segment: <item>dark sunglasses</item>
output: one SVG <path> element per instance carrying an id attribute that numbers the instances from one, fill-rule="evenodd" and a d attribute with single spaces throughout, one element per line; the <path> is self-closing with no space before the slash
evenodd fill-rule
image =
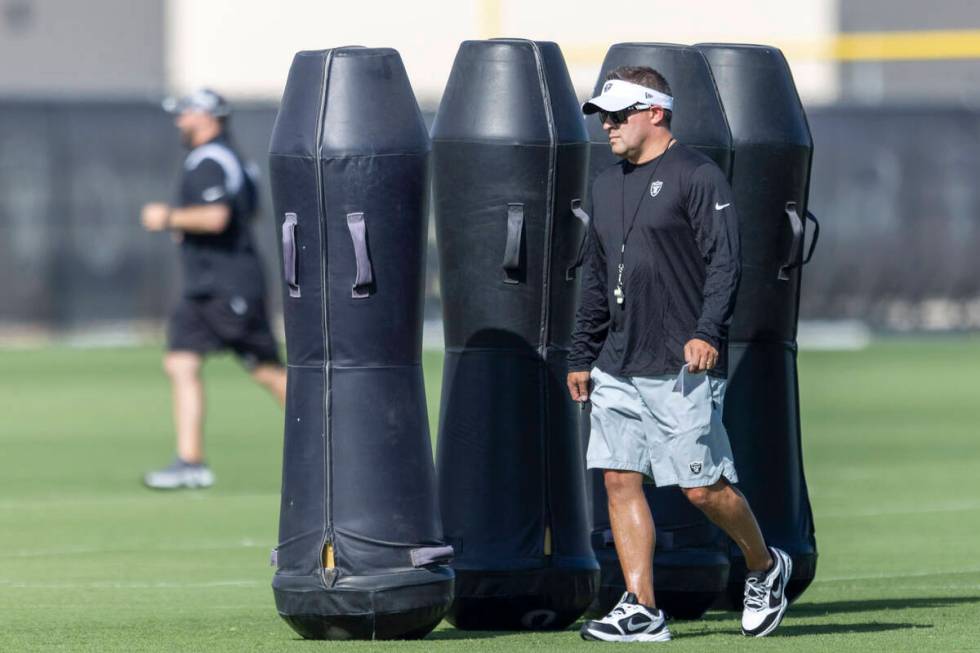
<path id="1" fill-rule="evenodd" d="M 626 122 L 631 114 L 645 110 L 650 107 L 640 107 L 635 105 L 621 110 L 609 112 L 601 110 L 598 113 L 600 120 L 600 124 L 604 124 L 607 120 L 616 126 L 620 125 Z"/>

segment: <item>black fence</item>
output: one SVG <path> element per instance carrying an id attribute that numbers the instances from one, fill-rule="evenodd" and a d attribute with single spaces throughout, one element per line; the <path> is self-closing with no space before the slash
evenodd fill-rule
<path id="1" fill-rule="evenodd" d="M 809 112 L 815 147 L 810 196 L 812 210 L 821 220 L 822 230 L 817 251 L 803 278 L 802 318 L 857 318 L 879 328 L 902 330 L 951 330 L 980 328 L 980 197 L 980 111 L 954 108 L 891 109 L 833 107 Z"/>
<path id="2" fill-rule="evenodd" d="M 175 249 L 167 234 L 148 234 L 139 225 L 139 212 L 143 202 L 173 200 L 183 150 L 170 119 L 158 106 L 142 103 L 0 103 L 0 280 L 0 326 L 23 325 L 55 330 L 77 330 L 101 323 L 160 319 L 176 296 L 178 282 Z M 262 166 L 275 109 L 263 107 L 245 109 L 232 120 L 243 151 Z M 255 225 L 270 275 L 275 251 L 266 191 L 264 211 Z"/>
<path id="3" fill-rule="evenodd" d="M 143 202 L 173 198 L 182 152 L 169 116 L 150 103 L 107 103 L 3 102 L 0 111 L 0 328 L 36 328 L 54 332 L 77 332 L 105 323 L 155 322 L 162 319 L 178 291 L 175 247 L 166 235 L 145 233 L 138 223 Z M 804 319 L 860 319 L 879 329 L 906 330 L 980 329 L 980 182 L 980 111 L 952 108 L 827 107 L 808 111 L 815 144 L 810 207 L 823 226 L 816 255 L 804 274 L 801 314 Z M 232 135 L 242 152 L 263 170 L 275 109 L 271 104 L 240 107 L 232 119 Z M 274 297 L 273 310 L 279 310 L 276 246 L 268 189 L 263 185 L 263 206 L 254 226 Z M 426 315 L 439 317 L 435 247 L 430 247 Z"/>

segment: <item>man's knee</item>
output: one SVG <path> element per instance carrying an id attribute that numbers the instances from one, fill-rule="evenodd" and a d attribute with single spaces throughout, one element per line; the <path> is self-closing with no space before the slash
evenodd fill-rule
<path id="1" fill-rule="evenodd" d="M 643 476 L 638 472 L 615 470 L 604 470 L 604 482 L 607 494 L 612 499 L 629 496 L 638 492 L 642 493 Z"/>
<path id="2" fill-rule="evenodd" d="M 712 485 L 704 487 L 681 488 L 687 499 L 696 507 L 702 510 L 710 508 L 716 504 L 722 497 L 728 487 L 730 487 L 724 480 L 720 480 Z"/>
<path id="3" fill-rule="evenodd" d="M 282 365 L 274 363 L 261 363 L 251 369 L 250 374 L 254 380 L 263 385 L 274 385 L 284 380 L 285 373 L 285 369 Z"/>
<path id="4" fill-rule="evenodd" d="M 201 357 L 197 354 L 189 352 L 169 352 L 164 356 L 163 365 L 164 370 L 170 378 L 175 380 L 191 378 L 196 378 L 199 374 L 201 363 Z"/>

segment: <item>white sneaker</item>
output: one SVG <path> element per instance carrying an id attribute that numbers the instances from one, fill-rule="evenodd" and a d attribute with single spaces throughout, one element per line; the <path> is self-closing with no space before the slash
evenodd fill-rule
<path id="1" fill-rule="evenodd" d="M 792 570 L 792 559 L 783 551 L 773 547 L 769 547 L 774 563 L 769 572 L 755 572 L 747 574 L 744 593 L 744 608 L 742 618 L 742 631 L 745 636 L 763 637 L 772 632 L 781 622 L 789 603 L 784 592 L 790 578 Z"/>
<path id="2" fill-rule="evenodd" d="M 614 642 L 652 642 L 669 641 L 671 636 L 666 624 L 664 614 L 661 610 L 652 610 L 640 604 L 633 593 L 626 592 L 609 614 L 602 618 L 585 622 L 580 631 L 581 637 L 586 640 Z"/>
<path id="3" fill-rule="evenodd" d="M 212 486 L 215 479 L 213 473 L 207 465 L 202 463 L 192 464 L 178 458 L 166 468 L 149 472 L 144 477 L 144 484 L 148 487 L 154 489 L 207 488 Z"/>

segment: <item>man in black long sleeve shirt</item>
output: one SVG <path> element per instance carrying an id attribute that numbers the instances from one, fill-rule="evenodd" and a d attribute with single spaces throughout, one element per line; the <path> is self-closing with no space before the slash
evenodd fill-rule
<path id="1" fill-rule="evenodd" d="M 624 376 L 653 376 L 676 374 L 685 360 L 685 347 L 693 335 L 691 348 L 698 356 L 692 371 L 708 370 L 714 377 L 727 377 L 727 333 L 739 276 L 738 226 L 728 185 L 720 169 L 704 155 L 676 142 L 669 151 L 651 161 L 635 164 L 627 160 L 602 172 L 594 183 L 592 199 L 594 215 L 584 268 L 582 296 L 568 369 L 583 372 L 597 366 L 608 373 Z M 613 294 L 619 276 L 618 265 L 623 262 L 623 304 L 617 304 Z M 624 215 L 628 235 L 626 247 L 622 249 Z"/>
<path id="2" fill-rule="evenodd" d="M 655 529 L 642 487 L 645 476 L 661 487 L 677 484 L 685 495 L 742 548 L 748 566 L 742 627 L 745 634 L 763 637 L 779 625 L 787 605 L 784 590 L 793 563 L 783 551 L 767 547 L 746 499 L 732 484 L 738 481 L 730 445 L 721 418 L 727 373 L 727 336 L 740 274 L 738 223 L 729 186 L 720 169 L 708 158 L 674 139 L 669 129 L 673 101 L 666 79 L 648 67 L 623 67 L 610 72 L 601 95 L 585 104 L 584 113 L 599 112 L 613 152 L 625 160 L 598 175 L 592 189 L 593 216 L 587 243 L 581 299 L 569 359 L 568 387 L 574 401 L 592 401 L 592 421 L 587 466 L 603 470 L 613 536 L 628 590 L 611 614 L 583 625 L 582 637 L 607 641 L 661 641 L 671 638 L 662 614 L 655 606 L 652 575 Z"/>

